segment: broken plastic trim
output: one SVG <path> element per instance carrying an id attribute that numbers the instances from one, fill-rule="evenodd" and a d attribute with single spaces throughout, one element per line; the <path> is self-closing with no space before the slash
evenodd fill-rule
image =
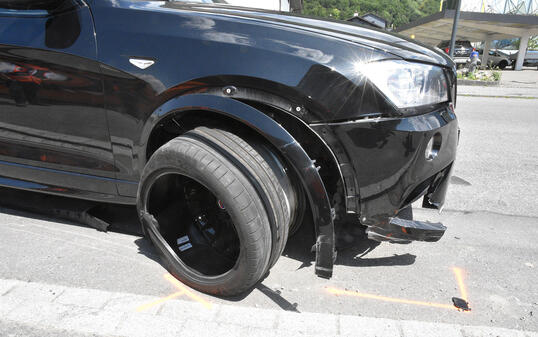
<path id="1" fill-rule="evenodd" d="M 94 206 L 83 211 L 78 211 L 59 209 L 55 209 L 51 210 L 51 214 L 56 217 L 84 224 L 90 227 L 100 231 L 106 232 L 110 224 L 94 215 L 90 214 L 90 213 L 94 208 Z"/>
<path id="2" fill-rule="evenodd" d="M 460 298 L 454 297 L 452 297 L 452 301 L 454 305 L 458 310 L 467 311 L 471 311 L 471 307 L 470 309 L 469 304 L 466 300 Z"/>
<path id="3" fill-rule="evenodd" d="M 389 241 L 395 243 L 408 243 L 411 241 L 419 241 L 436 242 L 441 238 L 446 230 L 446 227 L 440 223 L 433 223 L 420 221 L 408 220 L 394 217 L 396 218 L 390 218 L 388 223 L 382 226 L 372 226 L 367 229 L 368 238 L 377 241 Z"/>
<path id="4" fill-rule="evenodd" d="M 323 250 L 328 251 L 332 249 L 333 245 L 332 241 L 323 235 L 319 235 L 316 242 L 312 248 L 312 251 L 316 253 L 315 267 L 315 271 L 316 275 L 322 278 L 330 279 L 333 273 L 332 266 L 336 260 L 337 254 L 336 250 L 333 250 L 333 254 L 331 258 L 328 254 L 323 254 Z M 326 266 L 331 266 L 331 268 L 324 267 Z"/>
<path id="5" fill-rule="evenodd" d="M 451 164 L 437 175 L 437 176 L 424 197 L 422 207 L 432 209 L 437 209 L 441 211 L 444 205 L 446 195 L 452 171 L 453 164 Z"/>

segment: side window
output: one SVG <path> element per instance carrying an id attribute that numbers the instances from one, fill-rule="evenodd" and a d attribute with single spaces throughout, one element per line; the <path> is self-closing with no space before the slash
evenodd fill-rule
<path id="1" fill-rule="evenodd" d="M 79 12 L 76 8 L 76 2 L 69 0 L 0 0 L 0 17 L 2 20 L 3 29 L 0 38 L 1 43 L 7 45 L 51 49 L 66 49 L 74 45 L 79 39 L 81 32 L 81 25 Z M 17 2 L 17 6 L 4 5 Z M 80 41 L 81 44 L 88 41 Z M 63 9 L 60 11 L 55 9 Z"/>
<path id="2" fill-rule="evenodd" d="M 3 8 L 0 1 L 0 16 L 35 16 L 40 17 L 48 15 L 48 14 L 47 10 L 33 9 L 11 9 Z"/>
<path id="3" fill-rule="evenodd" d="M 0 16 L 38 16 L 40 17 L 48 15 L 48 10 L 56 8 L 64 2 L 60 0 L 0 0 Z"/>

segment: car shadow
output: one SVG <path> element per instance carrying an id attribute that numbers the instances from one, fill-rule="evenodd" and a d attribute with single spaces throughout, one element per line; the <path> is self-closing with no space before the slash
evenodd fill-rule
<path id="1" fill-rule="evenodd" d="M 343 266 L 360 267 L 395 266 L 403 266 L 415 264 L 416 256 L 408 253 L 399 255 L 397 254 L 381 257 L 365 257 L 380 245 L 380 242 L 369 240 L 365 232 L 365 227 L 361 225 L 358 222 L 349 220 L 339 224 L 336 230 L 336 238 L 337 258 L 334 264 Z M 301 262 L 299 269 L 312 266 L 315 262 L 315 255 L 312 251 L 312 247 L 315 242 L 314 226 L 304 223 L 297 233 L 289 238 L 286 248 L 283 255 Z"/>
<path id="2" fill-rule="evenodd" d="M 79 226 L 90 227 L 103 231 L 104 230 L 133 235 L 141 236 L 142 234 L 135 206 L 115 205 L 84 200 L 15 189 L 5 188 L 0 188 L 0 205 L 3 209 L 0 212 L 6 213 L 15 212 L 22 212 L 21 216 L 43 220 L 52 219 L 57 222 Z M 80 216 L 85 212 L 90 216 Z M 95 221 L 96 218 L 100 220 Z"/>
<path id="3" fill-rule="evenodd" d="M 135 206 L 114 205 L 25 191 L 6 188 L 0 188 L 0 212 L 6 213 L 19 212 L 25 212 L 20 214 L 15 214 L 38 219 L 52 218 L 63 223 L 80 226 L 92 226 L 80 221 L 79 217 L 73 216 L 82 211 L 91 209 L 90 214 L 103 220 L 109 225 L 107 230 L 132 235 L 142 236 L 141 228 Z M 406 254 L 372 258 L 365 257 L 381 243 L 368 239 L 362 226 L 353 217 L 345 221 L 341 222 L 336 229 L 337 258 L 335 264 L 339 265 L 364 267 L 410 265 L 415 262 L 416 256 L 411 254 Z M 312 247 L 315 242 L 314 225 L 307 218 L 296 234 L 290 237 L 283 255 L 301 262 L 299 269 L 312 266 L 315 260 L 315 255 L 312 251 Z M 134 242 L 139 246 L 139 253 L 155 261 L 159 261 L 158 256 L 148 239 L 140 238 Z"/>
<path id="4" fill-rule="evenodd" d="M 85 210 L 92 209 L 90 213 L 109 224 L 107 230 L 132 235 L 141 236 L 142 232 L 135 206 L 112 205 L 93 202 L 6 188 L 0 188 L 0 212 L 42 220 L 53 220 L 60 223 L 77 226 L 93 227 L 87 223 L 81 222 L 79 218 L 71 215 Z M 416 256 L 411 254 L 405 254 L 371 258 L 366 256 L 381 244 L 368 239 L 362 226 L 355 220 L 340 223 L 336 231 L 337 258 L 334 264 L 339 265 L 358 267 L 397 266 L 410 265 L 415 262 Z M 311 250 L 315 240 L 314 226 L 311 221 L 306 220 L 296 233 L 289 238 L 283 256 L 302 262 L 298 268 L 312 268 L 315 261 L 315 255 Z M 297 303 L 292 303 L 283 297 L 280 291 L 271 289 L 263 284 L 263 280 L 254 287 L 238 296 L 228 297 L 219 297 L 227 301 L 238 302 L 249 296 L 253 291 L 257 290 L 266 296 L 283 310 L 288 311 L 299 312 Z M 134 241 L 138 248 L 138 253 L 162 265 L 159 255 L 149 240 L 141 237 Z M 266 273 L 265 278 L 270 274 Z"/>
<path id="5" fill-rule="evenodd" d="M 273 290 L 266 286 L 262 283 L 260 283 L 255 287 L 270 299 L 282 309 L 286 311 L 290 311 L 300 313 L 300 312 L 297 308 L 299 303 L 292 303 L 285 299 L 281 294 L 280 290 Z"/>
<path id="6" fill-rule="evenodd" d="M 138 249 L 138 254 L 139 254 L 143 255 L 149 259 L 154 261 L 162 265 L 162 263 L 159 254 L 158 254 L 150 240 L 144 237 L 142 237 L 137 239 L 133 242 L 137 245 Z"/>

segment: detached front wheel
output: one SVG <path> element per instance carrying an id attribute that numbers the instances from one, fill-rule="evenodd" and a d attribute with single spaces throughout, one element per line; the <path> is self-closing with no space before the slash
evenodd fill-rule
<path id="1" fill-rule="evenodd" d="M 252 146 L 240 138 L 224 130 L 200 127 L 170 141 L 155 152 L 144 169 L 138 193 L 138 209 L 144 232 L 152 242 L 161 256 L 164 265 L 172 275 L 191 287 L 207 293 L 228 296 L 242 293 L 255 285 L 276 261 L 281 254 L 286 242 L 294 203 L 289 187 L 285 185 L 286 181 L 277 178 L 272 159 L 261 155 L 266 149 L 256 145 Z"/>

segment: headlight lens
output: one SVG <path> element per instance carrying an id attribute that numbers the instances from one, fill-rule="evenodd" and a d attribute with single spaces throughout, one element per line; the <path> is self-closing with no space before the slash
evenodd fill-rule
<path id="1" fill-rule="evenodd" d="M 439 67 L 425 64 L 408 62 L 400 60 L 386 60 L 361 65 L 359 71 L 362 73 L 399 108 L 408 108 L 448 101 L 448 94 L 447 81 L 443 69 Z"/>

